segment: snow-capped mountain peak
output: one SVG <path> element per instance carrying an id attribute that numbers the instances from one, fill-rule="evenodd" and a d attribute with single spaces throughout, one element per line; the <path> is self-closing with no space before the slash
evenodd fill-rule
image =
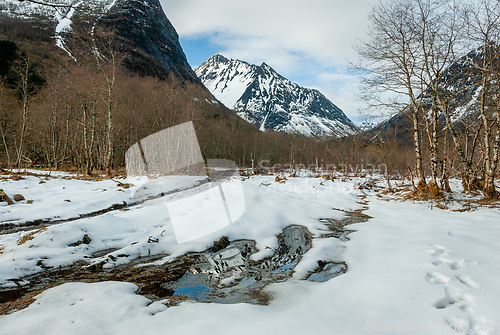
<path id="1" fill-rule="evenodd" d="M 218 54 L 213 56 L 195 70 L 198 76 L 215 97 L 228 107 L 236 111 L 239 116 L 263 130 L 273 130 L 310 136 L 334 135 L 340 137 L 356 133 L 358 130 L 342 111 L 317 90 L 304 88 L 280 75 L 270 66 L 264 62 L 259 66 L 248 63 L 244 61 L 230 59 Z"/>

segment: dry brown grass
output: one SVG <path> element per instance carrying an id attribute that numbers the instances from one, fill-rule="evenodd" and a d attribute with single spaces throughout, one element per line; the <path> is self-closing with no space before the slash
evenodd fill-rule
<path id="1" fill-rule="evenodd" d="M 29 305 L 35 301 L 34 297 L 41 293 L 43 291 L 36 291 L 28 293 L 27 294 L 13 301 L 5 302 L 7 303 L 0 304 L 0 316 L 2 315 L 6 315 L 11 313 L 17 311 L 27 308 Z"/>
<path id="2" fill-rule="evenodd" d="M 439 203 L 435 205 L 435 207 L 443 210 L 447 210 L 449 209 L 448 206 L 447 206 L 444 204 Z"/>
<path id="3" fill-rule="evenodd" d="M 275 178 L 275 182 L 277 182 L 283 184 L 286 182 L 287 178 L 284 176 L 277 175 Z"/>
<path id="4" fill-rule="evenodd" d="M 168 302 L 165 303 L 166 306 L 171 307 L 177 306 L 182 302 L 190 299 L 189 298 L 189 297 L 185 295 L 179 295 L 177 296 L 173 296 L 168 298 Z"/>
<path id="5" fill-rule="evenodd" d="M 458 209 L 454 209 L 451 211 L 456 212 L 466 212 L 471 211 L 474 209 L 471 207 L 465 207 L 463 208 Z"/>
<path id="6" fill-rule="evenodd" d="M 21 245 L 25 243 L 30 240 L 34 239 L 34 235 L 35 235 L 42 232 L 47 230 L 47 228 L 43 227 L 33 232 L 27 234 L 21 237 L 21 239 L 16 243 L 19 245 Z"/>

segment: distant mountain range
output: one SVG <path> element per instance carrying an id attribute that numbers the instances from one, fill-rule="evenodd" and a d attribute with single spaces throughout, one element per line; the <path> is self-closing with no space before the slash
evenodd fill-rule
<path id="1" fill-rule="evenodd" d="M 258 127 L 261 131 L 272 130 L 309 136 L 322 136 L 326 135 L 340 137 L 356 134 L 359 130 L 340 108 L 335 105 L 317 90 L 302 87 L 278 74 L 275 70 L 265 63 L 259 66 L 250 64 L 244 61 L 229 59 L 219 54 L 213 56 L 194 71 L 212 94 L 227 107 L 236 111 L 238 115 L 250 123 Z"/>
<path id="2" fill-rule="evenodd" d="M 362 124 L 358 126 L 361 132 L 362 131 L 368 131 L 372 129 L 376 126 L 376 123 L 368 122 L 363 122 Z"/>
<path id="3" fill-rule="evenodd" d="M 439 82 L 443 96 L 453 97 L 449 103 L 449 110 L 450 118 L 456 129 L 462 129 L 469 127 L 477 121 L 479 116 L 479 101 L 482 88 L 479 78 L 478 70 L 474 68 L 473 64 L 481 64 L 484 56 L 481 50 L 473 50 L 455 62 L 446 69 Z M 376 125 L 369 129 L 362 129 L 373 136 L 377 136 L 381 138 L 385 138 L 387 133 L 401 137 L 406 137 L 408 141 L 413 140 L 412 125 L 409 117 L 405 114 L 411 114 L 408 108 L 403 111 L 395 114 L 384 121 Z M 423 93 L 422 101 L 424 109 L 430 118 L 432 99 L 432 93 L 428 90 Z M 441 129 L 446 126 L 444 115 L 440 111 L 438 117 Z"/>

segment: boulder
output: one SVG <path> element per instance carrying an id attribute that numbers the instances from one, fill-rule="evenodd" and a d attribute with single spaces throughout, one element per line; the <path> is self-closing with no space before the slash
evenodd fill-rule
<path id="1" fill-rule="evenodd" d="M 90 244 L 91 240 L 87 234 L 85 234 L 82 240 L 82 243 L 85 244 Z"/>
<path id="2" fill-rule="evenodd" d="M 13 203 L 12 201 L 2 189 L 0 189 L 0 202 L 7 202 L 8 205 L 12 205 Z"/>
<path id="3" fill-rule="evenodd" d="M 14 201 L 18 202 L 24 200 L 25 200 L 24 196 L 20 194 L 16 194 L 13 196 L 14 200 Z"/>

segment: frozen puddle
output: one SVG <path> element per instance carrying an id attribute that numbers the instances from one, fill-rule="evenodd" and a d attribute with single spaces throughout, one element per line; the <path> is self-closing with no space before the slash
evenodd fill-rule
<path id="1" fill-rule="evenodd" d="M 313 236 L 303 225 L 289 225 L 278 236 L 278 246 L 272 257 L 257 261 L 252 261 L 251 256 L 257 252 L 255 240 L 243 240 L 229 241 L 225 236 L 211 248 L 203 252 L 190 252 L 179 257 L 175 261 L 155 266 L 151 263 L 161 259 L 166 255 L 158 255 L 139 258 L 111 269 L 103 269 L 99 267 L 89 267 L 85 260 L 63 268 L 44 268 L 44 271 L 21 279 L 27 285 L 19 285 L 15 288 L 0 290 L 0 303 L 15 301 L 31 292 L 43 290 L 67 282 L 125 281 L 135 283 L 139 288 L 139 293 L 152 300 L 164 300 L 169 305 L 175 305 L 184 300 L 191 300 L 207 303 L 221 303 L 225 304 L 244 303 L 267 305 L 272 298 L 263 288 L 269 284 L 282 282 L 292 277 L 295 267 L 312 247 Z M 329 231 L 317 238 L 333 238 L 348 240 L 347 236 L 353 230 L 345 230 L 344 226 L 357 222 L 365 221 L 369 218 L 360 211 L 346 212 L 346 218 L 340 220 L 330 219 L 322 219 Z M 318 261 L 318 267 L 306 276 L 306 280 L 317 282 L 325 282 L 346 272 L 347 264 Z"/>
<path id="2" fill-rule="evenodd" d="M 269 301 L 269 297 L 261 289 L 268 284 L 284 281 L 291 277 L 293 269 L 300 259 L 311 247 L 311 235 L 304 226 L 293 225 L 285 228 L 278 238 L 279 247 L 271 258 L 256 262 L 250 259 L 251 255 L 257 252 L 254 240 L 242 240 L 234 241 L 224 249 L 214 252 L 194 253 L 189 256 L 193 261 L 183 276 L 178 280 L 165 283 L 160 286 L 168 291 L 173 291 L 175 296 L 182 296 L 202 302 L 233 303 L 242 303 L 265 304 Z M 187 264 L 192 260 L 186 260 Z"/>
<path id="3" fill-rule="evenodd" d="M 315 272 L 310 275 L 310 276 L 306 279 L 310 281 L 323 282 L 327 281 L 344 273 L 347 271 L 347 265 L 343 263 L 327 263 L 322 269 L 321 271 Z"/>
<path id="4" fill-rule="evenodd" d="M 273 256 L 257 262 L 251 260 L 251 255 L 258 251 L 253 240 L 237 240 L 232 242 L 226 241 L 227 246 L 219 251 L 192 252 L 179 257 L 173 262 L 160 265 L 147 265 L 162 256 L 144 257 L 113 269 L 105 270 L 84 266 L 86 262 L 78 262 L 69 267 L 56 269 L 50 268 L 40 273 L 24 278 L 27 284 L 14 289 L 0 291 L 0 302 L 14 301 L 30 292 L 43 290 L 51 286 L 74 281 L 126 281 L 136 283 L 140 288 L 139 293 L 153 300 L 169 299 L 172 306 L 183 300 L 192 300 L 208 303 L 212 302 L 230 304 L 235 303 L 268 304 L 271 298 L 262 288 L 271 283 L 283 282 L 291 277 L 294 269 L 302 257 L 311 247 L 312 236 L 305 227 L 297 225 L 287 226 L 278 237 L 278 247 Z M 317 270 L 310 275 L 308 280 L 317 281 L 326 281 L 345 272 L 346 268 L 345 264 L 320 263 Z"/>

